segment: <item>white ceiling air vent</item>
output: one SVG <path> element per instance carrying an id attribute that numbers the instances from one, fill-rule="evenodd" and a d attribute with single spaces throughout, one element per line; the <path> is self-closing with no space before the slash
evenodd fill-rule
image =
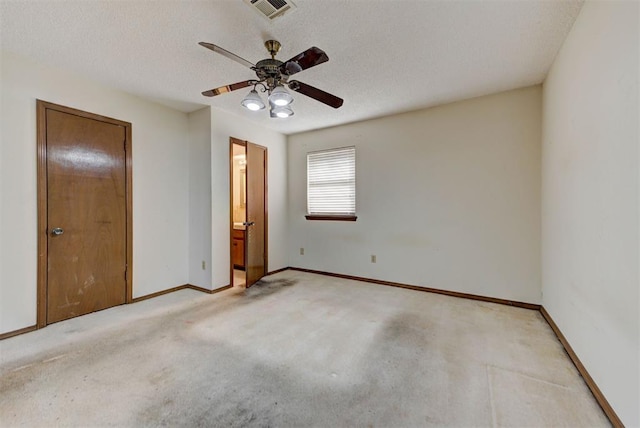
<path id="1" fill-rule="evenodd" d="M 295 4 L 290 0 L 244 0 L 251 8 L 257 11 L 260 15 L 269 19 L 270 20 L 283 15 L 286 12 L 292 10 L 296 8 Z"/>

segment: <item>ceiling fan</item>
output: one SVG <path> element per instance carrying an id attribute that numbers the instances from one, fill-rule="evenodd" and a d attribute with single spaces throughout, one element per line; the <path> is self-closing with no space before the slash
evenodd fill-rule
<path id="1" fill-rule="evenodd" d="M 266 107 L 255 88 L 259 87 L 264 92 L 268 92 L 268 97 L 271 117 L 278 117 L 282 118 L 294 115 L 290 105 L 293 101 L 291 94 L 286 90 L 285 86 L 294 91 L 312 98 L 334 108 L 339 108 L 343 103 L 343 99 L 297 80 L 288 80 L 290 76 L 304 70 L 328 61 L 329 59 L 325 52 L 316 47 L 312 47 L 284 62 L 274 59 L 282 45 L 275 40 L 268 40 L 264 44 L 271 56 L 254 64 L 216 45 L 200 41 L 200 45 L 239 63 L 251 69 L 255 72 L 258 79 L 247 80 L 216 88 L 202 92 L 203 95 L 211 97 L 251 86 L 254 87 L 242 101 L 242 105 L 250 110 L 261 110 Z"/>

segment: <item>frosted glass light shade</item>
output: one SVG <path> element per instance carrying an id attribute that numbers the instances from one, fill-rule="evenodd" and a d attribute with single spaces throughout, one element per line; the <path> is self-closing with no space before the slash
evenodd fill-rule
<path id="1" fill-rule="evenodd" d="M 293 102 L 293 98 L 289 92 L 282 86 L 276 86 L 273 90 L 269 96 L 269 102 L 274 105 L 279 107 L 286 106 Z"/>
<path id="2" fill-rule="evenodd" d="M 242 100 L 241 104 L 246 108 L 250 110 L 255 111 L 261 110 L 265 108 L 265 104 L 264 103 L 255 89 L 254 89 Z"/>
<path id="3" fill-rule="evenodd" d="M 292 109 L 290 107 L 286 106 L 273 106 L 271 110 L 272 116 L 272 117 L 285 118 L 292 116 L 294 113 Z"/>

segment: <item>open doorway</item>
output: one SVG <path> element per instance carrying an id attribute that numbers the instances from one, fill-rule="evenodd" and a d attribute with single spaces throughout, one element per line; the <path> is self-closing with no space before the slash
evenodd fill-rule
<path id="1" fill-rule="evenodd" d="M 238 144 L 237 140 L 232 139 L 231 148 L 231 199 L 232 221 L 232 231 L 231 260 L 233 272 L 232 273 L 232 285 L 235 287 L 245 287 L 246 281 L 246 258 L 245 249 L 246 225 L 246 145 Z"/>
<path id="2" fill-rule="evenodd" d="M 249 288 L 267 273 L 267 239 L 268 235 L 267 190 L 267 148 L 249 142 L 230 138 L 230 205 L 231 216 L 230 227 L 231 243 L 230 248 L 231 282 L 232 286 Z"/>

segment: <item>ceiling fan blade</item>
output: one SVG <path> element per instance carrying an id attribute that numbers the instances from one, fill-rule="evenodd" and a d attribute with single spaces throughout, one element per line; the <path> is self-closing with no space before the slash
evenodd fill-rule
<path id="1" fill-rule="evenodd" d="M 326 92 L 314 87 L 298 81 L 289 81 L 288 84 L 289 88 L 295 91 L 310 97 L 325 104 L 337 109 L 343 105 L 343 99 Z"/>
<path id="2" fill-rule="evenodd" d="M 243 65 L 250 68 L 254 68 L 255 65 L 248 61 L 216 45 L 210 43 L 204 42 L 199 42 L 199 46 L 200 45 L 222 55 Z"/>
<path id="3" fill-rule="evenodd" d="M 312 47 L 307 50 L 297 55 L 285 62 L 280 67 L 280 72 L 285 75 L 290 76 L 301 71 L 328 61 L 329 59 L 326 53 L 322 50 L 316 47 Z"/>
<path id="4" fill-rule="evenodd" d="M 226 93 L 247 87 L 252 85 L 257 82 L 254 80 L 249 80 L 245 81 L 239 82 L 229 85 L 223 86 L 217 88 L 202 92 L 202 95 L 206 96 L 211 97 Z"/>

